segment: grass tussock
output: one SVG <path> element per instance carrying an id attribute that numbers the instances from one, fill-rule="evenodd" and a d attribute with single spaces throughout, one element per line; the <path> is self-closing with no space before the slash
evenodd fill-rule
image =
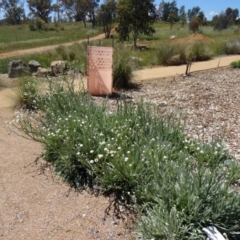
<path id="1" fill-rule="evenodd" d="M 133 72 L 138 66 L 138 59 L 132 56 L 131 52 L 125 49 L 123 49 L 119 47 L 115 50 L 114 55 L 113 75 L 113 87 L 114 87 L 118 89 L 124 88 L 128 88 L 132 86 Z"/>
<path id="2" fill-rule="evenodd" d="M 185 64 L 186 62 L 186 48 L 182 45 L 172 45 L 164 44 L 166 45 L 162 45 L 157 49 L 156 58 L 156 63 L 159 65 L 168 65 L 166 66 L 173 65 L 178 65 Z"/>
<path id="3" fill-rule="evenodd" d="M 240 41 L 238 40 L 239 41 L 228 42 L 226 43 L 225 48 L 225 53 L 229 55 L 232 54 L 240 54 Z"/>
<path id="4" fill-rule="evenodd" d="M 57 174 L 61 175 L 63 179 L 75 188 L 84 188 L 98 186 L 103 193 L 114 192 L 128 203 L 134 205 L 138 210 L 138 215 L 136 229 L 137 235 L 143 239 L 207 239 L 201 228 L 214 225 L 221 233 L 225 232 L 229 239 L 234 239 L 240 230 L 240 194 L 231 186 L 240 180 L 240 165 L 229 154 L 218 140 L 208 143 L 199 142 L 190 139 L 183 133 L 183 127 L 175 118 L 162 116 L 157 108 L 141 103 L 136 104 L 131 101 L 119 100 L 115 113 L 109 110 L 107 100 L 101 105 L 96 105 L 86 93 L 74 91 L 73 84 L 68 82 L 50 82 L 48 91 L 38 102 L 39 112 L 18 116 L 16 126 L 28 136 L 43 145 L 45 150 L 44 157 L 48 162 L 52 163 Z"/>
<path id="5" fill-rule="evenodd" d="M 211 59 L 211 57 L 207 50 L 206 45 L 202 43 L 197 42 L 195 43 L 190 47 L 189 52 L 188 58 L 194 61 L 206 61 Z"/>

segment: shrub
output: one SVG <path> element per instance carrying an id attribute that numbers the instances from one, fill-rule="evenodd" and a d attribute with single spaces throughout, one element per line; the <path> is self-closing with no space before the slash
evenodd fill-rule
<path id="1" fill-rule="evenodd" d="M 229 239 L 233 239 L 240 230 L 240 194 L 231 187 L 231 183 L 236 182 L 240 177 L 234 169 L 240 169 L 239 163 L 233 163 L 233 159 L 217 140 L 208 144 L 194 141 L 186 137 L 181 126 L 176 119 L 168 117 L 162 117 L 159 110 L 143 103 L 134 104 L 133 102 L 119 99 L 116 112 L 109 112 L 107 100 L 101 105 L 96 105 L 85 92 L 74 92 L 73 82 L 54 83 L 50 81 L 50 88 L 39 107 L 43 114 L 33 113 L 18 118 L 18 127 L 31 138 L 43 144 L 45 151 L 44 158 L 53 164 L 56 172 L 60 175 L 72 186 L 78 188 L 98 186 L 104 192 L 112 192 L 129 203 L 137 205 L 139 214 L 139 223 L 137 232 L 145 239 L 205 239 L 202 228 L 208 226 L 216 226 L 221 233 L 225 232 Z"/>
<path id="2" fill-rule="evenodd" d="M 240 61 L 235 61 L 231 63 L 230 66 L 233 68 L 240 68 Z"/>
<path id="3" fill-rule="evenodd" d="M 197 18 L 194 18 L 190 21 L 189 26 L 189 30 L 190 30 L 194 33 L 199 30 L 199 24 L 200 26 L 199 21 Z"/>
<path id="4" fill-rule="evenodd" d="M 35 31 L 36 30 L 35 26 L 33 22 L 30 22 L 29 25 L 29 30 L 31 31 Z"/>
<path id="5" fill-rule="evenodd" d="M 194 43 L 191 47 L 189 51 L 189 56 L 187 57 L 195 61 L 205 61 L 211 59 L 211 56 L 207 53 L 206 48 L 206 47 L 203 43 L 198 42 Z"/>
<path id="6" fill-rule="evenodd" d="M 34 21 L 35 28 L 38 30 L 42 30 L 46 28 L 44 20 L 40 19 L 42 18 L 36 17 Z"/>
<path id="7" fill-rule="evenodd" d="M 76 58 L 76 53 L 74 51 L 70 51 L 69 54 L 69 59 L 70 61 L 74 61 Z"/>
<path id="8" fill-rule="evenodd" d="M 67 59 L 68 61 L 68 57 L 67 50 L 64 46 L 60 46 L 56 48 L 56 51 L 59 56 L 60 54 L 61 59 L 66 61 Z"/>
<path id="9" fill-rule="evenodd" d="M 46 31 L 46 26 L 44 21 L 40 18 L 38 17 L 36 17 L 33 22 L 30 22 L 29 25 L 29 29 L 30 31 L 43 30 L 45 29 Z"/>

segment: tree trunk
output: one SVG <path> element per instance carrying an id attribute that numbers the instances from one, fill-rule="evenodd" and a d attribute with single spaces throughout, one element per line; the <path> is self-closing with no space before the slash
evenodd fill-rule
<path id="1" fill-rule="evenodd" d="M 92 28 L 96 27 L 95 26 L 96 21 L 94 11 L 92 14 Z"/>
<path id="2" fill-rule="evenodd" d="M 137 47 L 137 43 L 138 31 L 134 31 L 136 32 L 133 32 L 133 36 L 134 46 L 135 49 Z"/>

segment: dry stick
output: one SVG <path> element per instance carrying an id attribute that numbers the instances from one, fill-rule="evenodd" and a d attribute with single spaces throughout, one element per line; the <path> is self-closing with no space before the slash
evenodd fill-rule
<path id="1" fill-rule="evenodd" d="M 191 59 L 189 63 L 190 63 L 189 71 L 189 75 L 190 75 L 190 71 L 192 63 L 192 62 L 196 60 L 196 56 L 195 54 L 194 58 Z"/>
<path id="2" fill-rule="evenodd" d="M 187 62 L 185 75 L 187 76 L 188 74 L 189 62 Z"/>
<path id="3" fill-rule="evenodd" d="M 192 61 L 190 61 L 189 64 L 189 69 L 188 73 L 190 76 L 190 71 L 192 63 Z"/>
<path id="4" fill-rule="evenodd" d="M 221 58 L 220 56 L 217 67 L 218 69 L 221 59 Z"/>

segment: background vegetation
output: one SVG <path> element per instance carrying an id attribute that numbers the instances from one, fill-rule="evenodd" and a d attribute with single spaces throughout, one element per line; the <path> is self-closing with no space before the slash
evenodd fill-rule
<path id="1" fill-rule="evenodd" d="M 86 28 L 83 27 L 82 23 L 52 23 L 46 25 L 45 29 L 33 31 L 30 30 L 28 24 L 14 25 L 0 25 L 0 53 L 2 53 L 21 49 L 25 49 L 43 46 L 50 45 L 59 44 L 67 42 L 76 41 L 82 39 L 87 39 L 88 35 L 90 37 L 100 34 L 100 28 L 92 28 L 90 24 L 87 24 Z"/>

